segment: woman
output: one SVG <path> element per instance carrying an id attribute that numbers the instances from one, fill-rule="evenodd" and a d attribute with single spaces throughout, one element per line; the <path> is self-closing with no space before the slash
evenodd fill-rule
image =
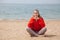
<path id="1" fill-rule="evenodd" d="M 39 11 L 40 10 L 35 9 L 33 13 L 33 15 L 28 23 L 28 27 L 26 29 L 28 33 L 32 36 L 35 36 L 44 35 L 47 29 L 45 26 L 45 24 L 43 18 L 40 16 Z"/>

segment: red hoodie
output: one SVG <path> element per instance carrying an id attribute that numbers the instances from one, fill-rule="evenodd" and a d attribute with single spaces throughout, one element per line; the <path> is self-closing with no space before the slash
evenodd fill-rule
<path id="1" fill-rule="evenodd" d="M 37 21 L 33 18 L 32 17 L 28 23 L 28 27 L 35 31 L 39 31 L 40 30 L 44 27 L 45 27 L 45 24 L 43 18 L 42 17 L 37 20 Z"/>

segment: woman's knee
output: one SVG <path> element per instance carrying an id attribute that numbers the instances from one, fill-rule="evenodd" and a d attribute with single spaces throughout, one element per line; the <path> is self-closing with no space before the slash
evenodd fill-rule
<path id="1" fill-rule="evenodd" d="M 44 30 L 45 30 L 46 33 L 47 30 L 46 26 Z"/>
<path id="2" fill-rule="evenodd" d="M 46 30 L 47 32 L 47 28 L 45 27 L 43 28 L 37 33 L 41 35 L 42 33 L 42 35 L 45 34 Z"/>
<path id="3" fill-rule="evenodd" d="M 31 29 L 27 27 L 26 30 L 30 30 Z"/>
<path id="4" fill-rule="evenodd" d="M 46 26 L 43 30 L 43 33 L 44 35 L 47 30 Z"/>
<path id="5" fill-rule="evenodd" d="M 44 34 L 47 30 L 47 28 L 45 26 L 43 29 Z"/>
<path id="6" fill-rule="evenodd" d="M 26 29 L 28 33 L 29 32 L 30 34 L 31 29 L 27 27 Z"/>

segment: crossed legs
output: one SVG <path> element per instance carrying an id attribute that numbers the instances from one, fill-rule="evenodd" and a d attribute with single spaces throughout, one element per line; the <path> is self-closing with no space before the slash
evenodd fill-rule
<path id="1" fill-rule="evenodd" d="M 38 32 L 37 33 L 30 28 L 26 28 L 27 32 L 32 36 L 35 36 L 44 35 L 47 30 L 47 28 L 43 27 L 45 28 L 43 28 Z"/>

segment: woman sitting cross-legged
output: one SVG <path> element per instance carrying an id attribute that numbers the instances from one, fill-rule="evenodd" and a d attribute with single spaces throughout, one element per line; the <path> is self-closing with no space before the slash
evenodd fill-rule
<path id="1" fill-rule="evenodd" d="M 44 35 L 47 29 L 45 26 L 45 24 L 44 19 L 40 16 L 39 11 L 40 10 L 35 9 L 33 13 L 33 15 L 28 23 L 28 25 L 26 29 L 28 33 L 32 36 L 36 36 L 36 37 L 40 35 Z"/>

